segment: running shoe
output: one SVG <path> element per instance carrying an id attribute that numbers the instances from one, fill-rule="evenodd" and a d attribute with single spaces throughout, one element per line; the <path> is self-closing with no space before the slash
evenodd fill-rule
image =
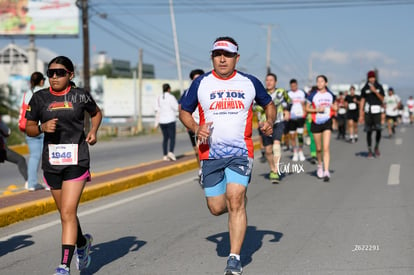
<path id="1" fill-rule="evenodd" d="M 330 180 L 330 175 L 329 171 L 325 171 L 324 174 L 323 181 L 325 182 L 329 182 Z"/>
<path id="2" fill-rule="evenodd" d="M 269 178 L 272 183 L 279 183 L 280 181 L 280 179 L 278 173 L 271 171 L 269 174 Z"/>
<path id="3" fill-rule="evenodd" d="M 293 156 L 292 161 L 297 162 L 299 160 L 299 156 L 297 152 L 294 152 Z"/>
<path id="4" fill-rule="evenodd" d="M 265 156 L 266 155 L 262 155 L 260 158 L 260 163 L 265 163 L 267 160 Z"/>
<path id="5" fill-rule="evenodd" d="M 171 160 L 167 157 L 169 156 L 163 156 L 163 161 L 168 161 Z"/>
<path id="6" fill-rule="evenodd" d="M 169 152 L 167 155 L 170 160 L 175 161 L 176 161 L 176 156 L 173 154 L 175 153 Z"/>
<path id="7" fill-rule="evenodd" d="M 322 179 L 324 175 L 322 165 L 318 165 L 317 172 L 317 177 L 320 179 Z"/>
<path id="8" fill-rule="evenodd" d="M 70 275 L 70 269 L 65 265 L 59 265 L 57 269 L 55 271 L 54 275 Z"/>
<path id="9" fill-rule="evenodd" d="M 367 158 L 369 159 L 373 159 L 373 155 L 371 150 L 369 150 Z"/>
<path id="10" fill-rule="evenodd" d="M 310 163 L 314 165 L 315 164 L 317 164 L 317 158 L 316 157 L 312 157 L 310 160 Z"/>
<path id="11" fill-rule="evenodd" d="M 298 153 L 299 157 L 299 161 L 304 162 L 306 160 L 306 156 L 305 158 L 303 151 L 299 151 L 299 155 Z"/>
<path id="12" fill-rule="evenodd" d="M 77 258 L 76 265 L 78 270 L 81 270 L 86 268 L 90 265 L 91 259 L 90 255 L 89 255 L 93 239 L 91 235 L 89 234 L 85 234 L 84 236 L 86 240 L 86 243 L 84 247 L 78 248 L 77 247 L 76 255 L 77 253 Z"/>
<path id="13" fill-rule="evenodd" d="M 381 155 L 378 147 L 375 147 L 375 157 L 380 157 L 380 155 Z"/>
<path id="14" fill-rule="evenodd" d="M 241 262 L 238 260 L 233 256 L 232 256 L 228 258 L 227 265 L 224 271 L 224 275 L 241 275 L 242 273 L 242 269 Z"/>

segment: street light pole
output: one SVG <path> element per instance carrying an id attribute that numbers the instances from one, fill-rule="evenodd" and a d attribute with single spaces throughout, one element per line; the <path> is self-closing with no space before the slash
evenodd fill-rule
<path id="1" fill-rule="evenodd" d="M 170 12 L 172 27 L 174 43 L 176 59 L 178 75 L 180 86 L 180 95 L 184 92 L 183 83 L 182 75 L 180 58 L 178 42 L 176 27 L 174 12 L 173 5 L 173 0 L 169 0 Z"/>
<path id="2" fill-rule="evenodd" d="M 83 82 L 84 80 L 83 86 L 89 93 L 90 91 L 90 65 L 89 44 L 89 34 L 88 13 L 88 0 L 81 0 L 82 15 L 82 19 L 83 41 Z"/>

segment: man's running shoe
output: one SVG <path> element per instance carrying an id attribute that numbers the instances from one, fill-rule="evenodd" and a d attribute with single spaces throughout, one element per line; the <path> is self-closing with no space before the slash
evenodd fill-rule
<path id="1" fill-rule="evenodd" d="M 276 173 L 272 171 L 271 171 L 269 175 L 269 178 L 272 183 L 276 183 L 275 184 L 280 182 L 280 179 L 278 173 Z"/>
<path id="2" fill-rule="evenodd" d="M 297 152 L 294 152 L 293 156 L 292 161 L 297 162 L 299 160 L 299 156 Z"/>
<path id="3" fill-rule="evenodd" d="M 381 155 L 378 147 L 375 147 L 375 157 L 380 157 L 380 155 Z"/>
<path id="4" fill-rule="evenodd" d="M 369 150 L 367 157 L 369 159 L 373 159 L 373 154 L 371 150 Z"/>
<path id="5" fill-rule="evenodd" d="M 84 236 L 86 240 L 86 243 L 84 247 L 78 248 L 77 247 L 76 255 L 77 253 L 77 258 L 76 265 L 78 270 L 81 270 L 86 268 L 90 265 L 91 259 L 90 255 L 89 255 L 93 239 L 91 235 L 89 234 L 85 234 Z"/>
<path id="6" fill-rule="evenodd" d="M 267 160 L 265 156 L 266 155 L 262 155 L 259 160 L 260 160 L 260 163 L 265 163 Z"/>
<path id="7" fill-rule="evenodd" d="M 317 177 L 320 179 L 322 179 L 324 175 L 322 165 L 318 165 L 317 172 Z"/>
<path id="8" fill-rule="evenodd" d="M 224 275 L 241 275 L 242 273 L 242 269 L 241 262 L 238 260 L 233 256 L 232 256 L 228 258 L 227 265 L 224 271 Z"/>
<path id="9" fill-rule="evenodd" d="M 324 174 L 323 182 L 324 181 L 325 182 L 329 182 L 330 180 L 330 175 L 329 171 L 325 171 Z"/>
<path id="10" fill-rule="evenodd" d="M 70 275 L 70 269 L 65 265 L 59 265 L 57 269 L 55 271 L 54 275 Z"/>
<path id="11" fill-rule="evenodd" d="M 310 162 L 310 163 L 314 165 L 317 164 L 317 158 L 315 157 L 311 157 Z"/>
<path id="12" fill-rule="evenodd" d="M 306 160 L 306 156 L 305 158 L 303 151 L 299 151 L 299 155 L 298 153 L 299 157 L 299 161 L 304 162 Z"/>
<path id="13" fill-rule="evenodd" d="M 163 161 L 168 161 L 171 160 L 167 157 L 169 156 L 163 156 Z"/>

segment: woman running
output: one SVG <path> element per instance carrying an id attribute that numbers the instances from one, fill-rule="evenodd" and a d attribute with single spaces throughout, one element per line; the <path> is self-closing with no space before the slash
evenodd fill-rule
<path id="1" fill-rule="evenodd" d="M 77 262 L 77 268 L 81 270 L 89 266 L 91 260 L 89 253 L 92 241 L 92 236 L 88 234 L 83 235 L 77 215 L 77 209 L 82 192 L 86 182 L 90 181 L 89 164 L 90 159 L 88 145 L 94 145 L 97 141 L 97 132 L 102 119 L 101 111 L 89 93 L 81 88 L 75 87 L 72 81 L 74 74 L 74 67 L 72 61 L 64 56 L 58 56 L 50 61 L 48 66 L 47 75 L 49 79 L 50 87 L 39 91 L 33 95 L 26 113 L 27 122 L 26 131 L 28 136 L 34 137 L 44 133 L 44 140 L 42 156 L 42 166 L 45 182 L 50 188 L 61 218 L 62 230 L 62 255 L 60 264 L 54 274 L 70 274 L 70 265 L 76 246 Z M 84 131 L 84 115 L 85 111 L 91 115 L 91 129 L 87 135 Z"/>
<path id="2" fill-rule="evenodd" d="M 310 94 L 306 106 L 306 111 L 312 114 L 312 118 L 311 131 L 314 136 L 316 146 L 318 163 L 317 173 L 317 177 L 327 182 L 330 180 L 329 166 L 330 158 L 330 141 L 332 129 L 332 116 L 337 109 L 337 105 L 335 101 L 335 96 L 327 87 L 327 77 L 323 75 L 320 75 L 316 78 L 317 82 L 317 90 Z M 322 163 L 322 142 L 323 144 L 323 166 Z"/>

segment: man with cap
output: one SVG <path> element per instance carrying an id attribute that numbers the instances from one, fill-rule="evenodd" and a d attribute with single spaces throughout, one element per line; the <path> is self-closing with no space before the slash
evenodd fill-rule
<path id="1" fill-rule="evenodd" d="M 369 160 L 373 158 L 372 143 L 372 132 L 375 131 L 376 133 L 375 146 L 374 148 L 375 152 L 375 157 L 380 157 L 379 145 L 381 138 L 382 125 L 381 124 L 381 110 L 385 94 L 382 85 L 377 82 L 375 71 L 369 71 L 367 75 L 367 82 L 361 90 L 360 113 L 360 117 L 359 119 L 361 123 L 365 121 L 365 130 L 367 134 L 368 156 Z"/>
<path id="2" fill-rule="evenodd" d="M 181 102 L 180 118 L 184 125 L 196 133 L 198 139 L 202 173 L 201 179 L 205 194 L 208 208 L 212 214 L 217 216 L 228 212 L 228 221 L 230 241 L 230 253 L 224 273 L 226 275 L 242 273 L 242 265 L 240 261 L 240 254 L 247 227 L 246 200 L 247 185 L 250 181 L 253 162 L 254 152 L 252 137 L 252 107 L 254 100 L 264 108 L 267 120 L 263 124 L 261 130 L 267 135 L 271 135 L 276 114 L 276 110 L 271 98 L 259 80 L 255 77 L 235 70 L 236 65 L 240 58 L 237 41 L 230 37 L 218 37 L 213 44 L 211 55 L 213 70 L 199 77 L 193 81 L 187 93 Z M 198 125 L 191 114 L 199 106 L 200 121 Z"/>
<path id="3" fill-rule="evenodd" d="M 399 111 L 401 106 L 401 100 L 398 95 L 394 94 L 394 90 L 391 86 L 388 90 L 388 95 L 386 95 L 384 99 L 386 118 L 388 128 L 388 132 L 390 139 L 395 133 L 395 127 L 397 126 L 398 122 Z"/>

